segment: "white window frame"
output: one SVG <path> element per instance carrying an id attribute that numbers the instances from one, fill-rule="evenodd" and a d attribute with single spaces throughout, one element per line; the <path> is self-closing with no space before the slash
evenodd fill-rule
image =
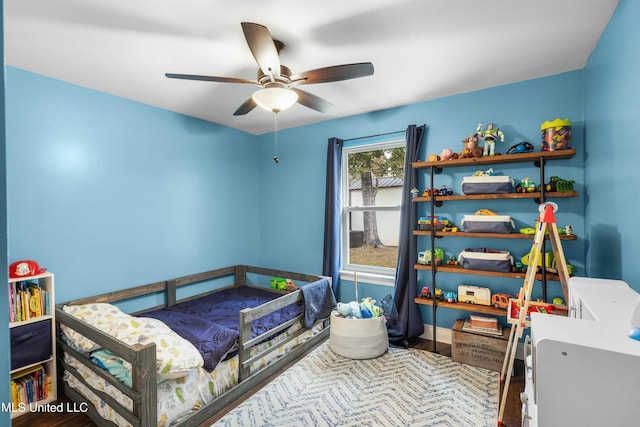
<path id="1" fill-rule="evenodd" d="M 349 223 L 348 219 L 351 212 L 366 211 L 401 211 L 401 199 L 397 205 L 358 206 L 350 207 L 346 205 L 348 202 L 347 197 L 349 184 L 348 179 L 348 155 L 354 153 L 403 147 L 406 149 L 406 139 L 402 138 L 382 142 L 366 143 L 347 147 L 343 147 L 342 153 L 341 174 L 342 195 L 341 208 L 341 277 L 348 280 L 353 280 L 354 276 L 354 272 L 358 274 L 358 280 L 363 279 L 370 283 L 393 286 L 396 270 L 393 268 L 352 264 L 348 262 L 349 254 Z"/>

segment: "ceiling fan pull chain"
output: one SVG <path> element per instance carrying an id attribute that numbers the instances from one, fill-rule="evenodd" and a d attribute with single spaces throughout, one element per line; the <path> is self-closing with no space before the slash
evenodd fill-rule
<path id="1" fill-rule="evenodd" d="M 274 125 L 275 129 L 274 136 L 274 149 L 275 153 L 273 159 L 276 164 L 279 163 L 278 152 L 278 131 L 277 114 L 278 112 L 274 110 Z"/>

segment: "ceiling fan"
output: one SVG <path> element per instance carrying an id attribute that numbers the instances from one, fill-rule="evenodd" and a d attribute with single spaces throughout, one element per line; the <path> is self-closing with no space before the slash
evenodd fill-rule
<path id="1" fill-rule="evenodd" d="M 279 62 L 279 53 L 284 47 L 284 43 L 273 39 L 267 27 L 256 23 L 242 22 L 241 25 L 248 45 L 259 67 L 256 80 L 238 78 L 168 73 L 164 74 L 167 78 L 233 83 L 253 84 L 262 87 L 235 110 L 234 115 L 245 115 L 258 105 L 276 113 L 290 107 L 296 102 L 304 106 L 323 113 L 333 108 L 332 104 L 322 98 L 294 87 L 298 85 L 332 82 L 357 78 L 372 75 L 374 71 L 373 65 L 369 62 L 348 64 L 325 67 L 294 74 L 292 74 L 290 69 Z"/>

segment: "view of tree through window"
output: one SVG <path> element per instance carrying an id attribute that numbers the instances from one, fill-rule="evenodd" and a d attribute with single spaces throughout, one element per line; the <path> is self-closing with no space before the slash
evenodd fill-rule
<path id="1" fill-rule="evenodd" d="M 346 257 L 343 261 L 343 267 L 356 270 L 391 272 L 383 269 L 395 269 L 397 261 L 397 250 L 399 235 L 400 209 L 404 169 L 405 147 L 404 141 L 397 141 L 393 143 L 379 144 L 372 146 L 363 146 L 345 150 L 344 166 L 346 160 L 347 170 L 346 174 L 347 192 L 344 196 L 345 222 L 343 226 L 343 242 L 349 242 L 343 253 Z"/>

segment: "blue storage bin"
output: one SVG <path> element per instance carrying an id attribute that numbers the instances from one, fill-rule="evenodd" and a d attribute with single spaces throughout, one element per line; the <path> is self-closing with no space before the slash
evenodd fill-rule
<path id="1" fill-rule="evenodd" d="M 11 357 L 11 369 L 13 370 L 25 366 L 44 361 L 52 357 L 51 348 L 51 318 L 36 322 L 16 327 L 10 329 Z"/>

